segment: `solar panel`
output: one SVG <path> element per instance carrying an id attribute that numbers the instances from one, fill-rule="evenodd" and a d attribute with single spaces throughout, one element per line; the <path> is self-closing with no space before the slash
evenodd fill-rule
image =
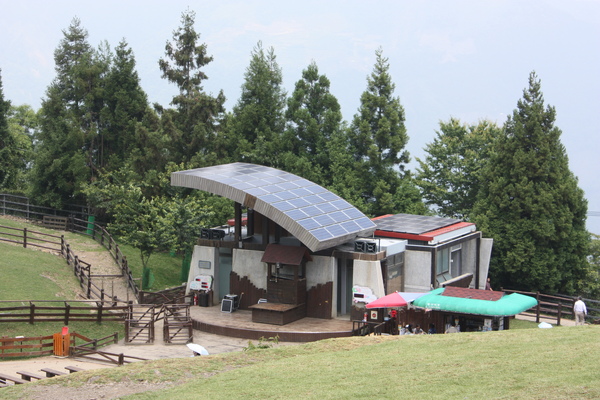
<path id="1" fill-rule="evenodd" d="M 328 248 L 371 233 L 375 230 L 375 224 L 361 212 L 340 197 L 315 183 L 287 172 L 268 167 L 243 163 L 228 164 L 172 173 L 172 185 L 188 187 L 203 190 L 229 198 L 243 205 L 248 201 L 248 196 L 256 198 L 251 202 L 253 208 L 280 225 L 314 251 Z"/>
<path id="2" fill-rule="evenodd" d="M 460 220 L 433 216 L 424 216 L 405 214 L 398 214 L 396 215 L 388 216 L 375 221 L 378 230 L 388 231 L 392 232 L 414 234 L 421 234 L 443 228 L 461 222 Z"/>

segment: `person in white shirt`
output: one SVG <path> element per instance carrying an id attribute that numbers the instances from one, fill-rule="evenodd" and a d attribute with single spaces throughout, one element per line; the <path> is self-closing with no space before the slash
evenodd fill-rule
<path id="1" fill-rule="evenodd" d="M 574 304 L 573 309 L 575 315 L 576 325 L 584 325 L 585 323 L 585 318 L 587 314 L 587 309 L 585 304 L 582 300 L 581 296 L 579 296 Z"/>

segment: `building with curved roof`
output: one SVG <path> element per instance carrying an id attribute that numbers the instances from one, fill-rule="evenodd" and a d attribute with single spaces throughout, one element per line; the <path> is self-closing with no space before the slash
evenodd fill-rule
<path id="1" fill-rule="evenodd" d="M 331 318 L 346 314 L 349 319 L 362 319 L 366 298 L 378 298 L 395 291 L 424 292 L 451 284 L 478 288 L 485 282 L 492 243 L 481 237 L 474 224 L 446 218 L 397 214 L 370 219 L 349 203 L 325 188 L 299 176 L 269 167 L 245 163 L 234 163 L 171 173 L 171 185 L 201 190 L 230 199 L 234 202 L 235 216 L 222 227 L 204 227 L 193 252 L 188 281 L 188 292 L 192 282 L 211 276 L 213 305 L 230 296 L 240 296 L 239 308 L 251 310 L 254 323 L 285 324 L 304 317 Z M 382 320 L 382 314 L 378 314 L 373 320 Z"/>
<path id="2" fill-rule="evenodd" d="M 244 207 L 252 209 L 273 221 L 299 240 L 312 251 L 317 251 L 330 248 L 356 238 L 368 236 L 375 231 L 375 224 L 360 211 L 343 199 L 319 185 L 291 173 L 264 166 L 240 162 L 172 173 L 172 185 L 198 189 L 228 198 Z"/>

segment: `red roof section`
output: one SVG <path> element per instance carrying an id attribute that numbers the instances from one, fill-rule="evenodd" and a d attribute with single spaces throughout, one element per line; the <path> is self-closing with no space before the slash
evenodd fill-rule
<path id="1" fill-rule="evenodd" d="M 305 258 L 309 261 L 313 261 L 307 248 L 296 246 L 290 246 L 275 244 L 269 244 L 266 249 L 261 260 L 262 262 L 271 263 L 279 263 L 287 265 L 301 265 L 304 258 Z"/>
<path id="2" fill-rule="evenodd" d="M 491 301 L 496 301 L 500 299 L 504 296 L 504 292 L 499 291 L 495 291 L 476 289 L 455 287 L 451 286 L 447 286 L 444 291 L 441 295 L 445 296 L 463 298 L 484 300 Z"/>

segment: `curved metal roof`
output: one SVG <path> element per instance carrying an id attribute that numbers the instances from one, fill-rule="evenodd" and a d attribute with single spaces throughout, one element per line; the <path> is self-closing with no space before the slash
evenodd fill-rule
<path id="1" fill-rule="evenodd" d="M 370 219 L 349 203 L 330 191 L 310 181 L 290 173 L 269 167 L 245 163 L 228 164 L 171 173 L 171 185 L 202 190 L 225 197 L 253 209 L 269 218 L 292 234 L 312 251 L 323 250 L 372 233 L 376 226 Z"/>

